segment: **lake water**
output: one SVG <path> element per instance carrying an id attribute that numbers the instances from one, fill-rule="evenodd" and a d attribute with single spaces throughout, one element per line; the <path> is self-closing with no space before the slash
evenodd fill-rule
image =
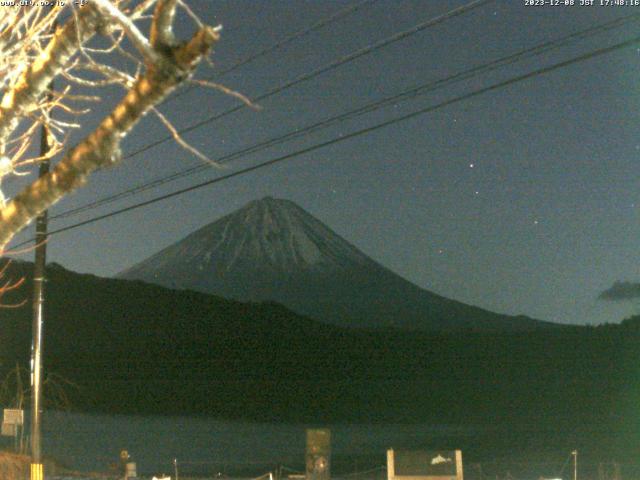
<path id="1" fill-rule="evenodd" d="M 173 472 L 173 459 L 176 458 L 181 472 L 231 475 L 256 476 L 273 470 L 281 464 L 286 474 L 304 469 L 305 430 L 309 425 L 274 424 L 219 420 L 210 418 L 174 417 L 112 416 L 56 412 L 46 412 L 43 416 L 43 453 L 56 459 L 69 468 L 80 471 L 107 471 L 111 465 L 117 464 L 120 451 L 126 449 L 137 464 L 138 474 L 148 476 Z M 353 464 L 343 468 L 353 471 L 370 469 L 384 466 L 386 449 L 391 448 L 419 448 L 434 437 L 467 435 L 461 428 L 429 425 L 314 425 L 310 427 L 330 428 L 332 435 L 332 458 L 336 460 L 351 457 Z"/>

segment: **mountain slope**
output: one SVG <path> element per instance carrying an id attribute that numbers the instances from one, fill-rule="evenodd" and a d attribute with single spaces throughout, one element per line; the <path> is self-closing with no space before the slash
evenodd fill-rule
<path id="1" fill-rule="evenodd" d="M 202 228 L 120 274 L 120 278 L 141 280 L 177 289 L 189 289 L 244 301 L 277 301 L 299 313 L 342 326 L 357 327 L 392 327 L 427 330 L 457 328 L 496 329 L 530 329 L 551 324 L 526 318 L 501 315 L 445 298 L 416 286 L 374 261 L 291 201 L 267 198 L 248 203 L 245 207 Z"/>
<path id="2" fill-rule="evenodd" d="M 566 425 L 594 424 L 603 429 L 618 418 L 628 424 L 637 418 L 637 393 L 640 389 L 637 365 L 637 347 L 640 336 L 640 320 L 596 328 L 568 327 L 522 332 L 494 332 L 438 333 L 347 329 L 323 324 L 300 316 L 274 303 L 246 304 L 196 292 L 172 290 L 142 282 L 102 278 L 74 273 L 53 265 L 47 271 L 44 355 L 45 372 L 62 376 L 80 387 L 68 391 L 77 409 L 118 413 L 194 414 L 273 421 L 326 422 L 423 422 L 469 424 L 537 425 L 575 432 Z M 28 305 L 17 309 L 0 309 L 0 375 L 15 367 L 17 361 L 28 365 L 31 310 Z M 26 286 L 7 295 L 6 304 L 30 297 L 31 264 L 14 264 L 11 277 L 27 276 Z"/>
<path id="3" fill-rule="evenodd" d="M 48 270 L 45 309 L 44 372 L 71 381 L 76 387 L 65 384 L 74 409 L 82 411 L 125 414 L 204 415 L 220 418 L 321 425 L 336 423 L 417 423 L 433 425 L 433 446 L 451 445 L 494 458 L 507 452 L 569 451 L 577 446 L 587 457 L 589 449 L 603 459 L 626 458 L 637 453 L 639 420 L 637 402 L 640 381 L 637 365 L 637 346 L 640 341 L 640 320 L 596 328 L 568 327 L 522 332 L 493 332 L 439 333 L 345 329 L 305 319 L 276 304 L 244 304 L 192 291 L 177 291 L 141 282 L 80 275 L 54 265 Z M 0 309 L 0 379 L 17 364 L 28 365 L 31 307 Z M 30 297 L 31 265 L 15 265 L 10 276 L 27 275 L 27 285 L 3 298 L 8 304 Z M 456 425 L 469 430 L 452 440 L 441 425 Z M 426 439 L 408 435 L 406 445 L 427 447 Z M 47 383 L 44 389 L 45 409 L 51 392 Z"/>

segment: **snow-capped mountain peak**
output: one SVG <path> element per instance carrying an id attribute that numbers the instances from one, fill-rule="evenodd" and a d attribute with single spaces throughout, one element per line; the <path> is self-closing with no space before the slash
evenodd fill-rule
<path id="1" fill-rule="evenodd" d="M 492 313 L 448 299 L 417 287 L 374 261 L 296 204 L 288 200 L 266 197 L 251 202 L 240 209 L 200 229 L 120 274 L 122 278 L 143 280 L 173 288 L 190 289 L 245 301 L 277 301 L 300 313 L 345 326 L 390 326 L 414 328 L 443 328 L 466 325 L 477 326 L 514 323 L 512 318 Z"/>
<path id="2" fill-rule="evenodd" d="M 206 270 L 212 273 L 230 272 L 236 268 L 248 268 L 252 270 L 269 270 L 292 273 L 297 270 L 309 270 L 316 269 L 324 271 L 366 265 L 374 262 L 290 200 L 266 197 L 251 202 L 239 210 L 201 228 L 180 241 L 121 274 L 124 277 L 146 278 L 149 271 L 156 271 L 153 277 L 157 278 L 157 270 L 177 267 L 181 270 L 187 265 L 200 271 Z"/>

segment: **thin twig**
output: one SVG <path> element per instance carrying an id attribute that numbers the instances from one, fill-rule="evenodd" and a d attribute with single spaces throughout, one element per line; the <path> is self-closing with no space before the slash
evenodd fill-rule
<path id="1" fill-rule="evenodd" d="M 234 97 L 242 101 L 246 105 L 251 108 L 257 111 L 261 110 L 263 108 L 259 105 L 254 103 L 247 97 L 243 94 L 218 83 L 206 80 L 194 79 L 190 79 L 189 82 L 190 83 L 205 87 L 212 88 Z"/>
<path id="2" fill-rule="evenodd" d="M 182 138 L 177 130 L 171 123 L 156 107 L 152 108 L 153 113 L 157 116 L 170 132 L 175 140 L 180 146 L 205 162 L 217 167 L 221 168 L 223 167 L 220 163 L 216 162 L 208 157 L 197 149 L 189 144 Z"/>

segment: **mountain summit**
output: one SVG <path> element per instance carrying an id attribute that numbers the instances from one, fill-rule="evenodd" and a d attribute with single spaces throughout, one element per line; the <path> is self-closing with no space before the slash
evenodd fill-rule
<path id="1" fill-rule="evenodd" d="M 245 301 L 277 301 L 297 312 L 320 320 L 344 326 L 368 328 L 373 327 L 393 327 L 425 330 L 458 328 L 501 329 L 530 329 L 547 324 L 524 317 L 511 317 L 497 314 L 445 298 L 416 286 L 372 260 L 321 222 L 291 201 L 266 197 L 252 202 L 242 208 L 200 229 L 120 274 L 120 278 L 141 280 L 177 289 L 189 289 Z"/>

